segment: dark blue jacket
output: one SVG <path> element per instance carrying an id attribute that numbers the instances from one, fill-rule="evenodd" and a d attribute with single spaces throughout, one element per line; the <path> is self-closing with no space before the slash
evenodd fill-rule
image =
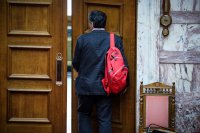
<path id="1" fill-rule="evenodd" d="M 81 35 L 77 40 L 74 57 L 72 63 L 73 67 L 75 68 L 78 73 L 78 77 L 76 79 L 76 94 L 81 95 L 106 95 L 106 93 L 103 88 L 102 83 L 101 81 L 104 76 L 105 62 L 105 56 L 107 51 L 108 51 L 110 44 L 110 33 L 103 30 L 93 30 L 95 31 Z M 119 36 L 115 35 L 115 46 L 119 48 L 124 58 L 125 63 L 128 67 L 128 64 L 124 54 L 123 45 L 121 38 Z"/>

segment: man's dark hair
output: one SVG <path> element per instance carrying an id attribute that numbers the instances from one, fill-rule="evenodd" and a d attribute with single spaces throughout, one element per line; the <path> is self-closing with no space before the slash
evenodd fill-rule
<path id="1" fill-rule="evenodd" d="M 91 12 L 90 11 L 89 17 L 89 21 L 93 23 L 93 27 L 96 28 L 105 28 L 106 24 L 107 17 L 105 13 L 101 11 L 96 10 Z"/>

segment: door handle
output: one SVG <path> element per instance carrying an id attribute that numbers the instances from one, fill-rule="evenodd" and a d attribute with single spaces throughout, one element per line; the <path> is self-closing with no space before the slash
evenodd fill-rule
<path id="1" fill-rule="evenodd" d="M 56 59 L 56 84 L 57 86 L 61 86 L 62 84 L 62 62 L 63 58 L 61 53 L 58 53 Z"/>

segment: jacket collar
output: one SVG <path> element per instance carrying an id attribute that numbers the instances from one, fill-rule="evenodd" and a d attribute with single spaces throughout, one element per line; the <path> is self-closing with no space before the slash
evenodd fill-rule
<path id="1" fill-rule="evenodd" d="M 104 30 L 94 30 L 91 32 L 96 33 L 102 33 L 107 31 Z"/>
<path id="2" fill-rule="evenodd" d="M 92 31 L 97 30 L 101 30 L 105 31 L 105 28 L 93 28 Z"/>

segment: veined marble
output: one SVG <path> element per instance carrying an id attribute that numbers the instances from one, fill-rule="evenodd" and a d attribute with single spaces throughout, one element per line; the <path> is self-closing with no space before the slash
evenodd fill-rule
<path id="1" fill-rule="evenodd" d="M 181 133 L 185 133 L 196 132 L 200 131 L 200 63 L 198 57 L 200 50 L 200 0 L 171 0 L 171 14 L 177 16 L 171 16 L 176 18 L 176 21 L 172 22 L 169 28 L 169 36 L 163 37 L 161 33 L 163 28 L 160 25 L 160 18 L 162 11 L 162 0 L 138 0 L 137 35 L 137 102 L 137 118 L 137 132 L 139 128 L 139 89 L 140 81 L 143 81 L 144 84 L 148 84 L 157 81 L 166 83 L 170 85 L 175 81 L 176 87 L 176 131 Z M 171 62 L 169 61 L 175 57 L 169 59 L 168 62 L 159 62 L 159 53 L 163 51 L 166 52 L 170 51 L 171 53 L 176 52 L 173 55 L 181 54 L 181 58 L 176 62 Z M 191 54 L 189 56 L 182 54 L 185 53 Z M 190 59 L 193 60 L 191 64 Z M 189 15 L 190 19 L 187 19 Z M 185 63 L 185 58 L 187 59 Z"/>

